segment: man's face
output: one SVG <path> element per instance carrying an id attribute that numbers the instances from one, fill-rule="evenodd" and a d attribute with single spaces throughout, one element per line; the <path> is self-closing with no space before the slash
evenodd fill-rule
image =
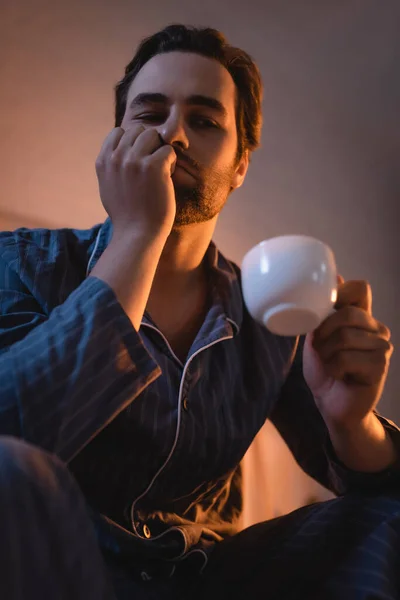
<path id="1" fill-rule="evenodd" d="M 215 60 L 192 53 L 171 52 L 157 55 L 145 64 L 132 83 L 128 95 L 126 111 L 121 126 L 125 130 L 143 125 L 147 128 L 155 128 L 165 142 L 173 146 L 176 152 L 178 163 L 182 162 L 182 167 L 178 166 L 172 176 L 177 204 L 176 225 L 184 225 L 207 221 L 215 217 L 222 209 L 230 192 L 242 184 L 248 167 L 247 152 L 240 162 L 235 161 L 238 141 L 235 117 L 236 86 L 229 72 Z"/>

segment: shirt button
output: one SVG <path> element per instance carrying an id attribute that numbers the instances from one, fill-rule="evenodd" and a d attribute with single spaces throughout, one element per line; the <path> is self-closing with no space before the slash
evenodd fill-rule
<path id="1" fill-rule="evenodd" d="M 149 528 L 147 524 L 144 524 L 143 527 L 143 533 L 145 537 L 145 538 L 149 539 L 151 537 L 151 533 Z"/>
<path id="2" fill-rule="evenodd" d="M 183 401 L 183 407 L 186 412 L 188 409 L 188 399 L 186 396 Z"/>

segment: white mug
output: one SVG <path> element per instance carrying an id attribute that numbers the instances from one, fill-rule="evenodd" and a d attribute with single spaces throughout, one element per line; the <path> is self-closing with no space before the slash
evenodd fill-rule
<path id="1" fill-rule="evenodd" d="M 301 235 L 286 235 L 265 240 L 251 249 L 245 256 L 242 263 L 242 286 L 244 300 L 248 310 L 255 320 L 264 325 L 274 334 L 285 336 L 303 335 L 316 329 L 332 311 L 337 297 L 337 269 L 334 255 L 329 246 L 314 238 Z"/>

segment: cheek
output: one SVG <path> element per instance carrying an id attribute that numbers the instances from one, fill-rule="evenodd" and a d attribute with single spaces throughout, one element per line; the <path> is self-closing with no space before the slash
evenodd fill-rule
<path id="1" fill-rule="evenodd" d="M 235 157 L 236 157 L 238 140 L 237 139 L 236 132 L 232 131 L 226 131 L 219 138 L 214 145 L 214 151 L 220 158 L 220 162 L 226 165 L 230 165 Z"/>
<path id="2" fill-rule="evenodd" d="M 192 151 L 192 155 L 204 164 L 210 167 L 223 167 L 231 164 L 232 160 L 236 153 L 236 147 L 226 137 L 210 136 L 210 138 L 206 140 L 199 140 L 196 144 L 196 140 L 193 140 Z"/>
<path id="3" fill-rule="evenodd" d="M 125 130 L 131 129 L 133 125 L 133 123 L 132 121 L 129 117 L 125 115 L 121 123 L 121 127 Z"/>
<path id="4" fill-rule="evenodd" d="M 138 126 L 138 122 L 134 120 L 133 116 L 129 111 L 125 112 L 125 113 L 121 123 L 121 127 L 127 130 L 128 129 L 132 129 L 132 127 Z"/>

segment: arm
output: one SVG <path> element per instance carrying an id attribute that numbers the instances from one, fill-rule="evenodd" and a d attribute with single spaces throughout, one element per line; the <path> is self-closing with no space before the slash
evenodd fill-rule
<path id="1" fill-rule="evenodd" d="M 166 236 L 160 235 L 156 237 L 150 233 L 139 234 L 133 229 L 120 232 L 114 229 L 113 236 L 110 243 L 93 269 L 90 276 L 98 278 L 108 285 L 114 292 L 119 302 L 124 309 L 135 329 L 139 330 L 140 325 L 149 296 L 156 269 L 166 240 Z"/>
<path id="2" fill-rule="evenodd" d="M 3 262 L 0 266 L 0 293 L 1 303 L 0 326 L 0 433 L 22 437 L 28 441 L 57 454 L 67 462 L 74 456 L 121 411 L 139 395 L 144 388 L 160 375 L 160 369 L 146 350 L 137 332 L 109 286 L 98 278 L 89 277 L 73 292 L 63 304 L 54 309 L 49 317 L 43 314 L 36 300 L 23 285 L 15 271 Z"/>
<path id="3" fill-rule="evenodd" d="M 176 209 L 174 189 L 171 177 L 176 161 L 175 151 L 168 145 L 160 145 L 160 139 L 155 129 L 138 126 L 125 131 L 115 127 L 106 138 L 96 162 L 96 168 L 102 202 L 113 223 L 113 238 L 89 277 L 48 317 L 42 314 L 35 300 L 19 279 L 18 273 L 10 268 L 14 261 L 8 262 L 0 275 L 1 304 L 0 347 L 7 350 L 0 356 L 0 433 L 21 436 L 27 440 L 57 454 L 65 461 L 69 461 L 120 412 L 140 394 L 142 390 L 160 374 L 160 369 L 142 344 L 138 331 L 162 250 L 173 225 Z"/>
<path id="4" fill-rule="evenodd" d="M 331 440 L 329 431 L 317 407 L 313 396 L 304 378 L 302 359 L 305 338 L 301 338 L 291 370 L 281 392 L 270 418 L 284 439 L 299 465 L 305 472 L 338 495 L 351 491 L 393 489 L 399 485 L 400 479 L 400 468 L 399 461 L 377 472 L 364 472 L 360 470 L 349 468 L 338 456 Z M 400 449 L 400 431 L 397 426 L 374 411 L 375 417 L 395 446 Z"/>
<path id="5" fill-rule="evenodd" d="M 329 436 L 336 454 L 343 464 L 354 471 L 367 472 L 378 472 L 387 469 L 397 462 L 400 456 L 393 440 L 387 429 L 383 425 L 374 412 L 370 413 L 360 423 L 356 423 L 351 426 L 335 424 L 328 426 Z"/>

